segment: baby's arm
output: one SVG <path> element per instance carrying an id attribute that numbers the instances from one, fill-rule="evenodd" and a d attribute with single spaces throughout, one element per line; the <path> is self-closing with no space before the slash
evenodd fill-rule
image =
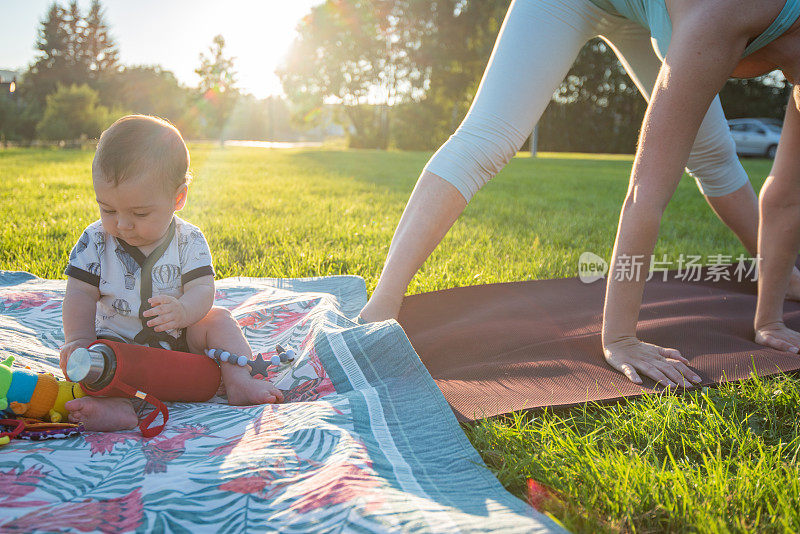
<path id="1" fill-rule="evenodd" d="M 65 343 L 60 352 L 60 364 L 63 372 L 65 371 L 66 359 L 76 348 L 87 346 L 96 340 L 95 321 L 97 303 L 100 298 L 100 293 L 97 287 L 70 276 L 67 280 L 66 294 L 63 303 L 63 327 L 65 335 Z"/>
<path id="2" fill-rule="evenodd" d="M 184 293 L 180 298 L 164 295 L 157 295 L 148 300 L 152 308 L 142 313 L 146 317 L 154 317 L 147 322 L 147 326 L 153 327 L 158 332 L 187 327 L 198 322 L 207 315 L 213 304 L 215 293 L 213 276 L 203 276 L 187 282 L 183 287 Z"/>

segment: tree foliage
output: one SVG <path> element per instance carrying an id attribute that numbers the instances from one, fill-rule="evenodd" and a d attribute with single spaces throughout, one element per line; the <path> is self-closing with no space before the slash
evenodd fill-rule
<path id="1" fill-rule="evenodd" d="M 200 104 L 210 131 L 223 142 L 224 126 L 234 107 L 239 94 L 235 84 L 234 57 L 225 57 L 225 41 L 223 35 L 216 35 L 208 51 L 208 55 L 200 53 L 200 65 L 195 71 L 200 78 L 199 90 L 202 97 Z"/>
<path id="2" fill-rule="evenodd" d="M 47 102 L 44 114 L 37 126 L 37 132 L 41 139 L 60 141 L 70 141 L 82 138 L 96 138 L 112 121 L 109 109 L 99 103 L 98 93 L 87 85 L 59 86 L 53 94 L 47 96 Z"/>
<path id="3" fill-rule="evenodd" d="M 36 47 L 39 52 L 38 56 L 25 75 L 21 87 L 22 92 L 43 106 L 48 95 L 55 91 L 57 85 L 88 84 L 94 87 L 101 73 L 115 70 L 118 65 L 118 50 L 112 38 L 99 0 L 93 0 L 86 16 L 82 13 L 76 0 L 72 0 L 67 8 L 63 8 L 57 2 L 52 4 L 40 27 Z"/>
<path id="4" fill-rule="evenodd" d="M 331 117 L 343 127 L 353 147 L 433 150 L 453 133 L 467 112 L 477 90 L 510 0 L 328 0 L 311 8 L 297 28 L 297 36 L 278 75 L 291 103 L 293 120 L 306 128 L 319 126 L 319 132 L 331 131 Z M 42 19 L 36 41 L 37 56 L 17 85 L 17 93 L 0 99 L 0 137 L 11 140 L 32 139 L 38 134 L 58 137 L 66 134 L 52 114 L 43 120 L 49 97 L 60 91 L 58 99 L 67 99 L 64 88 L 86 85 L 99 95 L 93 112 L 103 108 L 158 115 L 175 123 L 187 137 L 246 137 L 264 139 L 296 135 L 296 129 L 289 126 L 289 109 L 281 99 L 257 100 L 238 91 L 233 59 L 225 54 L 225 38 L 216 36 L 207 52 L 199 54 L 199 88 L 182 87 L 172 73 L 157 66 L 123 66 L 100 0 L 93 0 L 85 13 L 76 0 L 64 5 L 55 0 Z M 646 103 L 608 46 L 597 38 L 584 47 L 539 122 L 540 148 L 547 150 L 633 152 Z M 730 80 L 720 95 L 728 117 L 783 117 L 791 86 L 782 77 L 770 74 L 757 80 Z M 85 124 L 78 130 L 89 131 Z"/>
<path id="5" fill-rule="evenodd" d="M 304 115 L 326 103 L 340 103 L 343 121 L 351 130 L 351 146 L 386 146 L 390 140 L 401 149 L 434 149 L 446 140 L 464 117 L 474 97 L 510 1 L 506 0 L 403 0 L 391 2 L 380 0 L 329 0 L 311 10 L 298 29 L 299 35 L 280 74 L 286 94 L 301 107 Z M 543 149 L 618 152 L 634 152 L 646 103 L 609 46 L 597 38 L 584 46 L 540 121 L 540 145 Z M 729 116 L 781 116 L 788 98 L 788 85 L 780 80 L 770 78 L 729 82 L 720 96 Z"/>
<path id="6" fill-rule="evenodd" d="M 289 52 L 285 63 L 279 72 L 284 90 L 292 101 L 298 104 L 301 116 L 312 117 L 327 101 L 340 103 L 349 129 L 350 146 L 384 148 L 389 144 L 389 120 L 388 107 L 402 101 L 407 94 L 419 88 L 420 74 L 410 61 L 409 48 L 414 44 L 404 37 L 404 10 L 409 2 L 384 0 L 329 0 L 323 4 L 314 7 L 297 28 L 298 35 Z"/>
<path id="7" fill-rule="evenodd" d="M 109 107 L 120 107 L 136 113 L 159 116 L 172 122 L 186 136 L 195 136 L 200 133 L 196 118 L 192 113 L 196 98 L 195 90 L 183 87 L 172 72 L 165 70 L 158 66 L 126 66 L 116 71 L 109 72 L 99 77 L 97 86 L 102 104 Z"/>
<path id="8" fill-rule="evenodd" d="M 394 133 L 395 142 L 399 148 L 428 149 L 439 145 L 451 135 L 465 115 L 475 94 L 509 4 L 509 0 L 437 0 L 430 2 L 416 0 L 408 3 L 404 24 L 404 36 L 411 44 L 411 60 L 420 74 L 420 84 L 425 90 L 413 92 L 395 114 L 398 126 Z"/>
<path id="9" fill-rule="evenodd" d="M 723 107 L 728 118 L 756 117 L 775 118 L 783 119 L 792 89 L 792 85 L 784 78 L 776 73 L 771 73 L 761 77 L 752 79 L 732 79 L 727 82 L 720 94 Z"/>
<path id="10" fill-rule="evenodd" d="M 626 153 L 635 151 L 640 126 L 646 107 L 646 101 L 609 46 L 603 40 L 595 39 L 582 48 L 567 75 L 554 94 L 548 107 L 539 122 L 539 148 L 543 150 Z"/>

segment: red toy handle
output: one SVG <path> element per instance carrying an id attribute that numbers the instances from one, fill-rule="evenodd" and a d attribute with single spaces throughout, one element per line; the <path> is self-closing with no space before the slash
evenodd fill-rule
<path id="1" fill-rule="evenodd" d="M 0 426 L 7 427 L 13 427 L 13 430 L 8 431 L 0 432 L 0 437 L 4 437 L 15 438 L 25 429 L 25 424 L 23 421 L 16 419 L 0 419 Z"/>
<path id="2" fill-rule="evenodd" d="M 136 390 L 127 384 L 121 382 L 117 382 L 116 387 L 120 390 L 128 395 L 132 398 L 138 398 L 143 400 L 155 408 L 144 418 L 139 423 L 139 428 L 142 434 L 146 438 L 151 438 L 157 436 L 164 429 L 169 417 L 169 413 L 165 405 L 158 399 L 152 395 Z M 149 427 L 158 415 L 159 410 L 163 417 L 163 424 L 153 427 Z"/>

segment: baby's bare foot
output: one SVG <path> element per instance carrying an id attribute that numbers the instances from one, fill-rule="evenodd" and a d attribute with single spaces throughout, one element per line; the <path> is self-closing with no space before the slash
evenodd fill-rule
<path id="1" fill-rule="evenodd" d="M 246 369 L 240 367 L 233 372 L 225 373 L 223 377 L 228 398 L 229 404 L 242 406 L 284 402 L 284 398 L 282 392 L 271 383 L 269 381 L 253 378 Z"/>
<path id="2" fill-rule="evenodd" d="M 111 431 L 129 430 L 136 427 L 138 419 L 129 399 L 120 398 L 105 398 L 84 397 L 67 402 L 65 406 L 69 413 L 69 421 L 75 423 L 82 422 L 87 431 L 100 431 L 104 432 Z"/>

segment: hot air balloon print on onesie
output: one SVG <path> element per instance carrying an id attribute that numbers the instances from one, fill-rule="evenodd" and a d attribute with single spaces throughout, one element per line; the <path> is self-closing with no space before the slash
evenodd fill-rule
<path id="1" fill-rule="evenodd" d="M 91 262 L 87 265 L 86 269 L 87 271 L 96 276 L 100 276 L 101 274 L 101 264 L 97 262 Z"/>
<path id="2" fill-rule="evenodd" d="M 104 254 L 106 242 L 105 244 L 105 236 L 102 232 L 98 232 L 94 234 L 94 241 L 98 254 L 98 255 L 102 256 Z"/>
<path id="3" fill-rule="evenodd" d="M 122 264 L 125 270 L 124 278 L 126 290 L 133 290 L 135 286 L 135 275 L 138 271 L 140 267 L 133 257 L 124 250 L 121 246 L 116 246 L 115 253 L 117 257 Z"/>
<path id="4" fill-rule="evenodd" d="M 185 265 L 191 260 L 197 260 L 205 254 L 203 247 L 198 245 L 203 243 L 204 240 L 201 233 L 193 229 L 190 233 L 183 233 L 179 236 L 178 245 L 181 264 Z M 192 254 L 190 259 L 190 253 Z"/>
<path id="5" fill-rule="evenodd" d="M 77 256 L 83 252 L 88 247 L 89 243 L 89 238 L 87 234 L 83 233 L 80 237 L 78 241 L 72 251 L 69 258 L 71 262 L 76 260 Z"/>
<path id="6" fill-rule="evenodd" d="M 167 294 L 173 296 L 178 296 L 179 292 L 181 271 L 180 266 L 173 264 L 162 264 L 154 267 L 152 271 L 152 277 L 154 293 L 161 294 Z"/>
<path id="7" fill-rule="evenodd" d="M 131 308 L 130 303 L 126 300 L 121 298 L 117 298 L 112 303 L 112 308 L 119 314 L 123 316 L 129 316 L 131 312 Z"/>

